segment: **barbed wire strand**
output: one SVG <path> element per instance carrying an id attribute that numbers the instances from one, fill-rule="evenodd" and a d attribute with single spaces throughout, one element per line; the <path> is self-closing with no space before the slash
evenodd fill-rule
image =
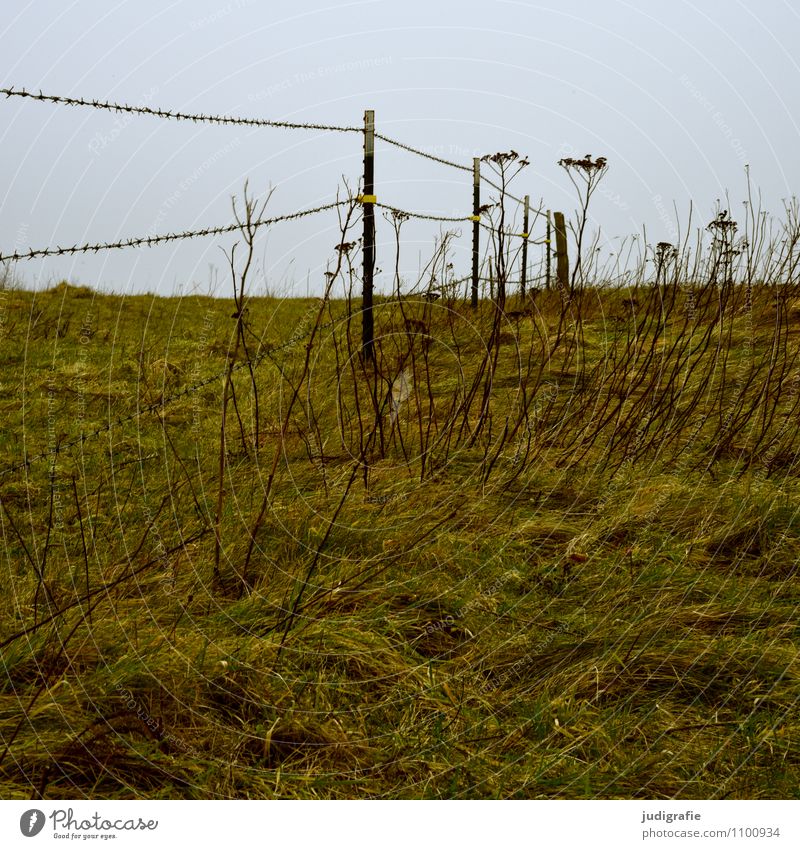
<path id="1" fill-rule="evenodd" d="M 148 247 L 163 243 L 187 239 L 230 233 L 241 229 L 240 223 L 184 232 L 131 238 L 114 242 L 39 249 L 30 249 L 25 253 L 0 254 L 0 262 L 27 260 L 42 257 L 56 256 L 86 253 L 94 253 L 104 250 L 122 249 L 132 247 Z M 351 202 L 345 199 L 318 206 L 313 208 L 279 216 L 260 219 L 252 222 L 253 227 L 265 226 L 285 221 L 295 220 L 346 205 Z"/>
<path id="2" fill-rule="evenodd" d="M 445 281 L 445 286 L 451 286 L 463 284 L 472 280 L 472 274 L 460 278 L 456 278 Z M 541 273 L 525 279 L 529 284 L 546 278 L 546 273 Z M 494 282 L 496 285 L 497 279 L 483 276 L 479 276 L 477 281 L 488 283 Z M 505 281 L 507 285 L 520 285 L 521 280 L 514 279 Z"/>
<path id="3" fill-rule="evenodd" d="M 465 172 L 472 173 L 473 168 L 424 151 L 379 133 L 375 133 L 375 138 L 383 141 L 398 148 L 418 156 Z M 481 173 L 479 178 L 488 185 L 501 192 L 503 191 L 502 187 L 494 182 L 488 177 Z M 523 199 L 517 197 L 506 191 L 505 197 L 520 204 L 524 203 Z"/>
<path id="4" fill-rule="evenodd" d="M 409 211 L 376 201 L 375 206 L 390 211 L 396 215 L 404 215 L 410 218 L 438 221 L 452 223 L 471 223 L 474 219 L 470 216 L 453 217 Z M 480 221 L 480 227 L 486 231 L 493 234 L 498 233 L 500 229 Z M 534 239 L 529 236 L 527 238 L 528 244 L 535 245 L 540 245 L 548 243 L 546 238 Z M 506 237 L 517 238 L 521 240 L 526 240 L 522 234 L 507 230 L 503 233 Z"/>
<path id="5" fill-rule="evenodd" d="M 240 229 L 239 223 L 191 231 L 153 236 L 137 237 L 113 242 L 38 249 L 30 249 L 26 252 L 16 252 L 9 254 L 0 254 L 0 262 L 14 262 L 54 256 L 70 255 L 136 247 L 147 247 L 180 240 L 226 234 Z M 342 200 L 289 214 L 256 220 L 252 226 L 257 227 L 298 219 L 346 205 L 351 201 Z M 437 221 L 448 223 L 464 223 L 472 221 L 471 216 L 445 216 L 406 210 L 384 203 L 374 203 L 376 207 L 417 219 Z M 481 227 L 491 233 L 496 233 L 497 229 L 481 222 Z M 528 238 L 529 244 L 543 244 L 545 240 L 535 240 Z M 522 238 L 520 234 L 507 232 L 506 235 Z"/>
<path id="6" fill-rule="evenodd" d="M 303 129 L 350 133 L 362 133 L 364 128 L 356 126 L 337 125 L 309 122 L 294 122 L 233 116 L 198 113 L 188 113 L 144 106 L 133 106 L 124 103 L 46 94 L 42 92 L 30 92 L 23 88 L 0 88 L 0 96 L 28 98 L 33 100 L 71 106 L 80 106 L 122 113 L 146 115 L 173 120 L 211 123 L 221 125 L 233 125 L 290 129 Z M 380 133 L 375 133 L 375 138 L 412 154 L 468 173 L 472 173 L 472 167 L 424 151 Z M 501 193 L 503 188 L 482 173 L 479 179 Z M 522 199 L 506 191 L 505 197 L 519 204 L 524 203 Z"/>
<path id="7" fill-rule="evenodd" d="M 146 115 L 173 120 L 211 123 L 221 125 L 234 125 L 288 129 L 304 129 L 337 132 L 363 132 L 363 128 L 355 126 L 343 126 L 317 123 L 295 122 L 221 115 L 188 113 L 144 106 L 136 106 L 108 101 L 45 94 L 40 91 L 37 93 L 11 87 L 0 89 L 0 93 L 8 98 L 13 97 L 27 98 L 39 101 L 71 106 L 80 106 L 122 113 Z"/>
<path id="8" fill-rule="evenodd" d="M 386 209 L 397 215 L 404 215 L 410 218 L 455 223 L 468 222 L 472 219 L 468 216 L 453 217 L 410 211 L 398 208 L 384 203 L 376 202 L 374 205 L 379 208 Z"/>
<path id="9" fill-rule="evenodd" d="M 503 195 L 503 190 L 501 186 L 495 183 L 487 177 L 481 175 L 481 180 L 495 189 Z M 507 189 L 504 193 L 504 198 L 515 201 L 519 205 L 523 204 L 524 200 L 512 194 Z"/>
<path id="10" fill-rule="evenodd" d="M 543 245 L 548 243 L 548 241 L 545 237 L 537 239 L 531 238 L 530 235 L 526 238 L 520 233 L 507 230 L 503 233 L 506 238 L 515 238 L 521 241 L 526 241 L 531 245 Z M 494 227 L 481 221 L 480 226 L 489 233 L 494 234 L 499 233 L 499 228 Z"/>
<path id="11" fill-rule="evenodd" d="M 375 138 L 413 154 L 450 167 L 470 173 L 472 173 L 472 167 L 468 166 L 431 154 L 387 136 L 380 133 L 375 133 Z"/>

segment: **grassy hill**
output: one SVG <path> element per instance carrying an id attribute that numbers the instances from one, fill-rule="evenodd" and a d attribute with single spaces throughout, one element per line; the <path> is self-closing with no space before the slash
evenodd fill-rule
<path id="1" fill-rule="evenodd" d="M 492 303 L 382 301 L 376 305 L 376 363 L 359 357 L 361 315 L 346 301 L 252 299 L 241 318 L 229 299 L 110 296 L 64 284 L 42 294 L 7 289 L 0 301 L 0 481 L 3 602 L 0 609 L 0 785 L 3 798 L 401 797 L 406 798 L 797 798 L 800 775 L 798 432 L 800 299 L 778 287 L 589 289 L 569 303 L 551 291 L 497 313 Z"/>

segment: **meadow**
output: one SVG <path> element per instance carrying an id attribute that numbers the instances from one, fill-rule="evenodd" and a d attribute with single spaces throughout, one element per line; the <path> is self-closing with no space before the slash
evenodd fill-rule
<path id="1" fill-rule="evenodd" d="M 799 516 L 800 294 L 793 285 L 675 282 L 543 291 L 472 310 L 464 297 L 377 299 L 375 362 L 360 356 L 361 315 L 348 297 L 298 299 L 122 296 L 64 283 L 40 293 L 9 286 L 1 292 L 0 377 L 0 521 L 4 547 L 0 619 L 0 793 L 3 798 L 797 798 L 800 785 Z"/>

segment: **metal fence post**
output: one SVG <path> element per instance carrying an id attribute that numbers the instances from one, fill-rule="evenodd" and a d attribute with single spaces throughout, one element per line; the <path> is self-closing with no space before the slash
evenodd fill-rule
<path id="1" fill-rule="evenodd" d="M 374 361 L 373 280 L 375 261 L 375 237 L 374 206 L 376 199 L 374 192 L 374 110 L 366 110 L 364 117 L 364 169 L 362 202 L 363 206 L 363 282 L 362 305 L 362 347 L 364 358 Z"/>
<path id="2" fill-rule="evenodd" d="M 529 196 L 525 194 L 524 199 L 523 233 L 522 234 L 523 241 L 522 248 L 522 263 L 520 283 L 520 291 L 523 301 L 526 293 L 527 273 L 527 259 L 529 231 Z"/>
<path id="3" fill-rule="evenodd" d="M 473 160 L 473 213 L 471 217 L 473 222 L 473 240 L 472 273 L 471 305 L 473 309 L 478 307 L 479 261 L 480 207 L 480 159 L 476 156 Z"/>

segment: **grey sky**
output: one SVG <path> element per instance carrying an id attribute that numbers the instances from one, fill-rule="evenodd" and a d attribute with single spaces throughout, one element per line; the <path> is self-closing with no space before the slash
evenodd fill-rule
<path id="1" fill-rule="evenodd" d="M 532 161 L 513 189 L 569 213 L 575 206 L 572 187 L 555 162 L 567 153 L 605 155 L 611 167 L 593 208 L 593 222 L 602 227 L 606 252 L 646 224 L 648 241 L 675 240 L 674 200 L 685 226 L 689 201 L 695 203 L 695 226 L 710 221 L 716 200 L 730 190 L 733 217 L 742 211 L 745 163 L 768 208 L 777 213 L 800 184 L 800 74 L 794 54 L 800 33 L 800 16 L 789 2 L 621 2 L 617 0 L 438 2 L 371 0 L 347 3 L 198 0 L 194 2 L 71 2 L 3 0 L 2 85 L 188 111 L 360 126 L 365 108 L 374 108 L 378 131 L 468 165 L 472 156 L 514 148 Z M 333 200 L 343 174 L 355 185 L 361 172 L 361 137 L 294 130 L 197 125 L 12 99 L 0 101 L 0 250 L 91 242 L 230 223 L 230 195 L 240 192 L 245 178 L 258 195 L 275 185 L 270 213 L 281 214 Z M 210 262 L 221 268 L 228 237 L 79 257 L 20 263 L 19 270 L 30 284 L 45 285 L 61 278 L 117 291 L 172 291 L 207 281 Z M 375 187 L 379 200 L 409 209 L 450 215 L 471 213 L 471 176 L 378 144 Z M 259 243 L 260 280 L 275 289 L 293 279 L 304 295 L 308 268 L 315 292 L 338 236 L 333 213 L 277 226 Z M 428 252 L 439 225 L 415 223 L 406 227 L 403 266 L 411 272 Z M 390 228 L 378 217 L 378 266 L 391 266 Z M 454 254 L 457 270 L 467 274 L 471 257 L 467 226 Z"/>

